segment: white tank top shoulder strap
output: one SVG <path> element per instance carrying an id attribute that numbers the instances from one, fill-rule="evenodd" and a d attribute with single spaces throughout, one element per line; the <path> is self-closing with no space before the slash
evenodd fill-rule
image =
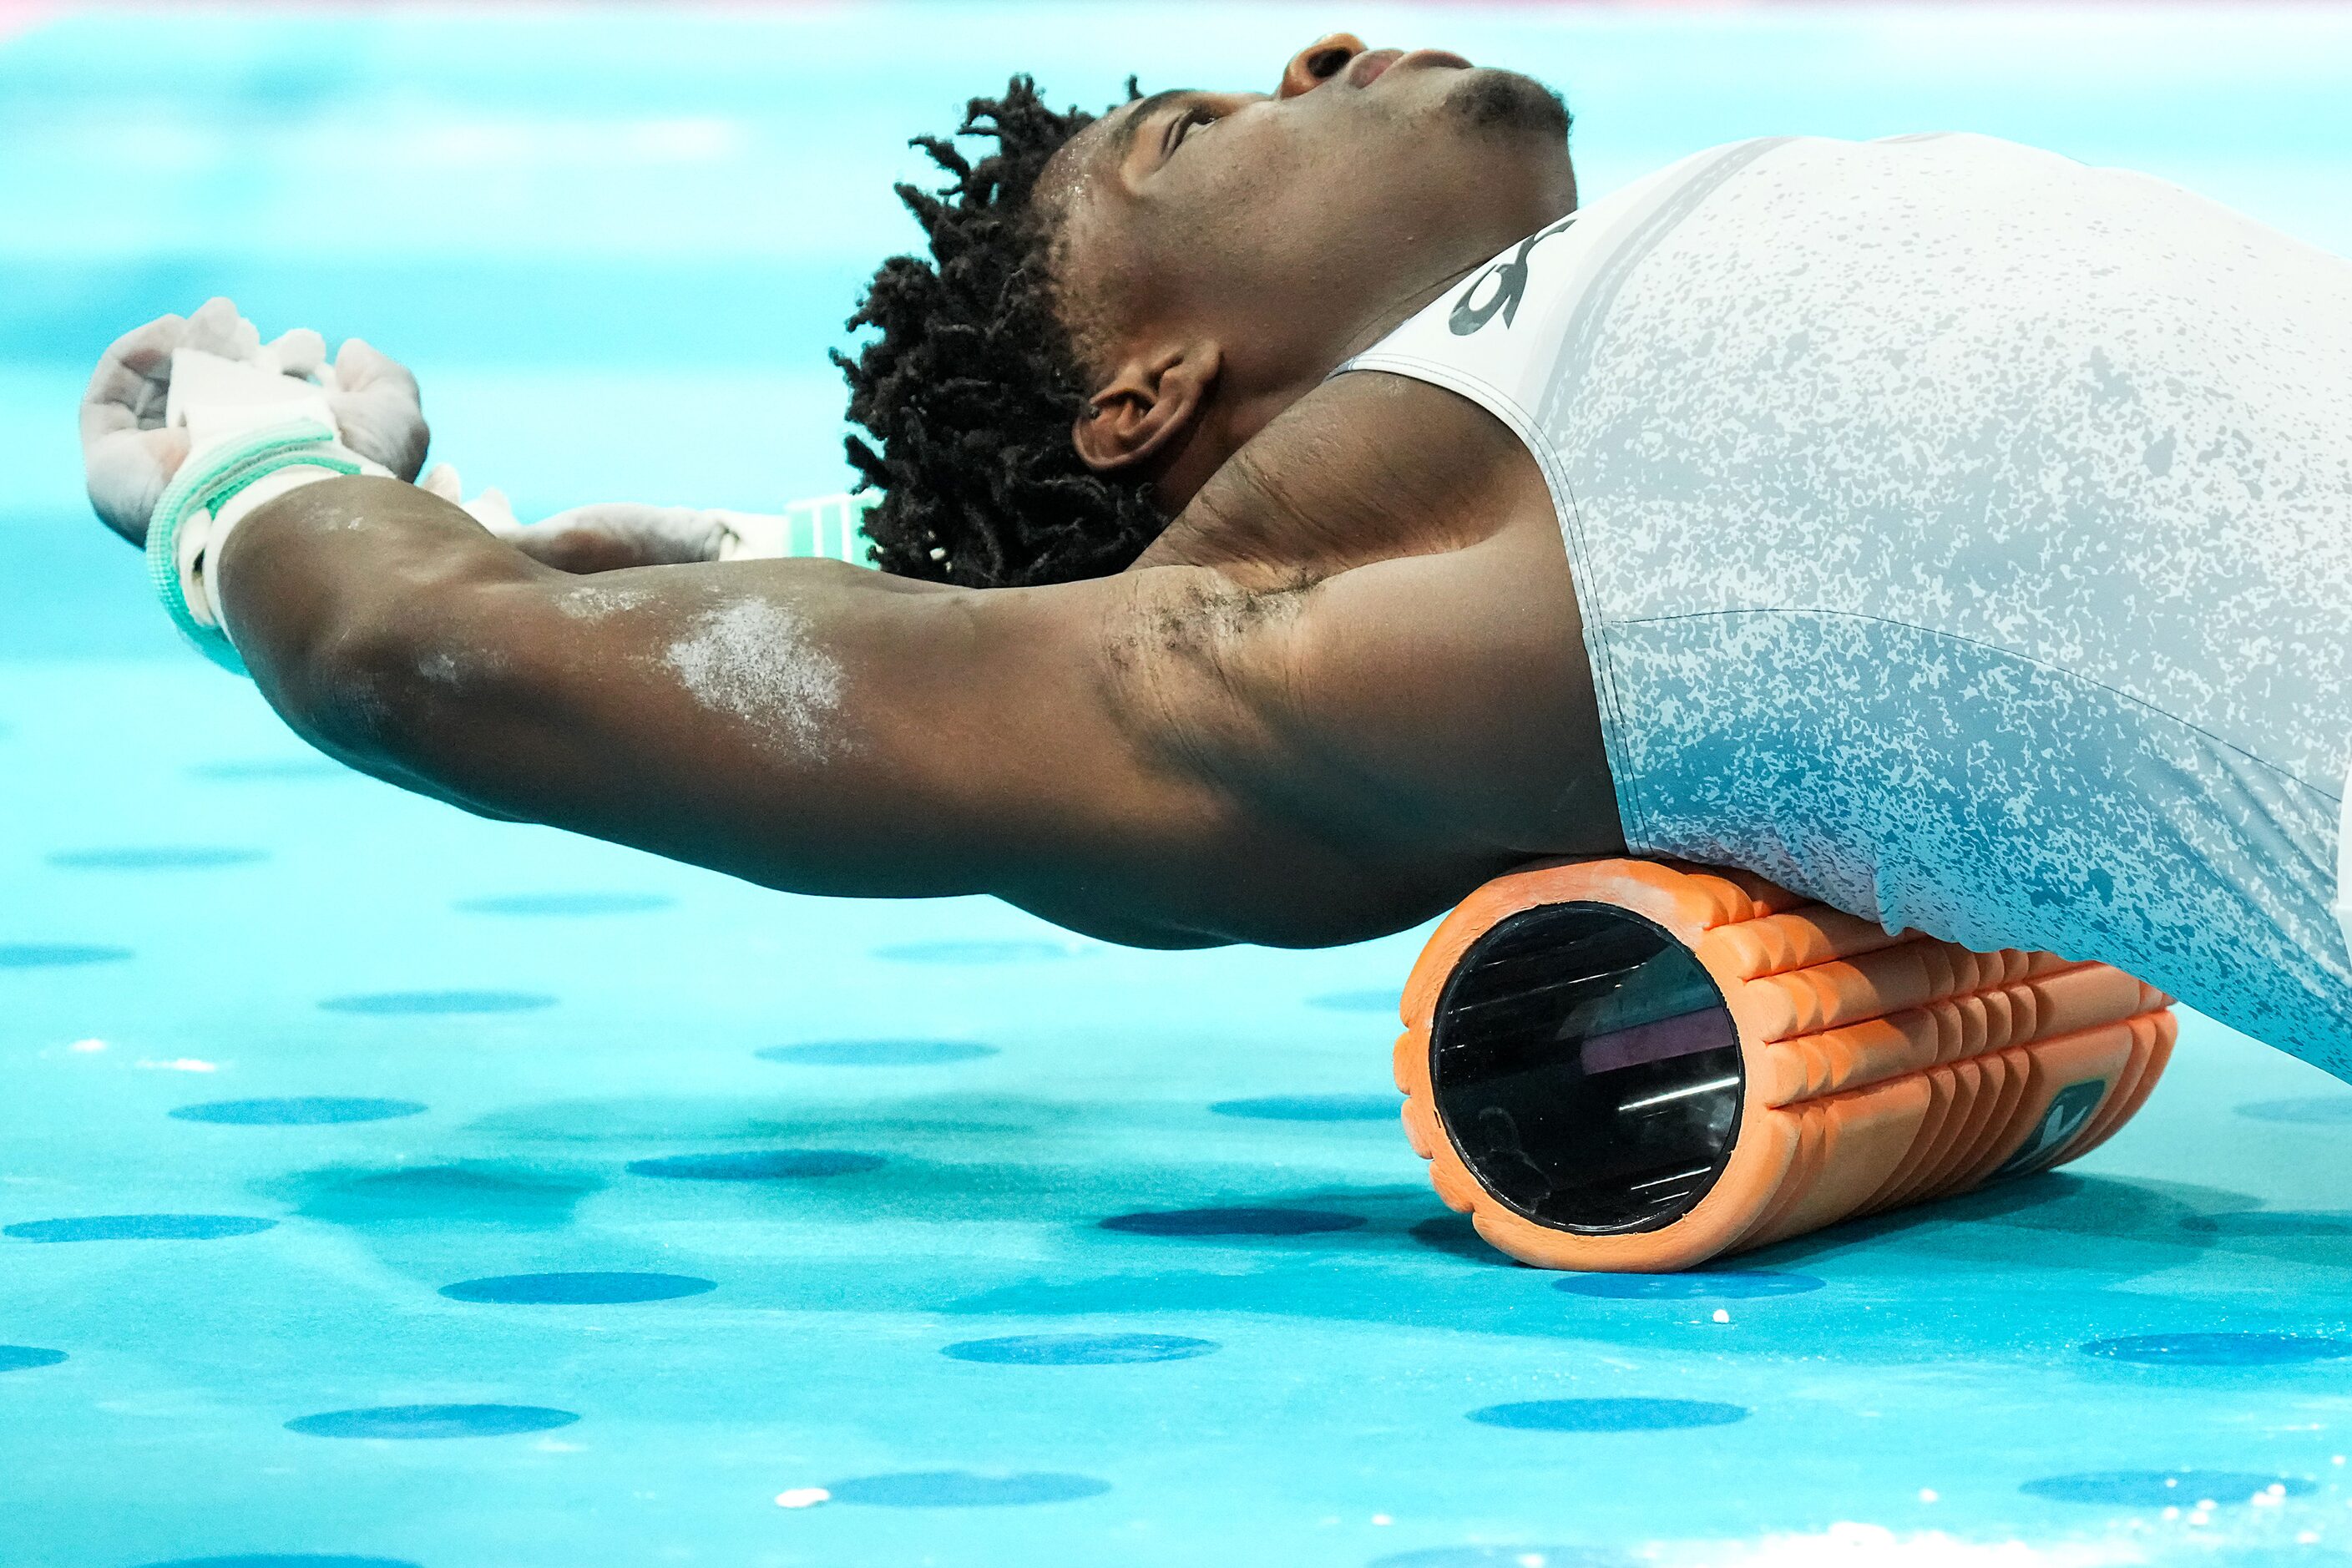
<path id="1" fill-rule="evenodd" d="M 1378 370 L 1442 385 L 1478 404 L 1511 426 L 1556 481 L 1549 455 L 1537 433 L 1570 334 L 1595 319 L 1612 289 L 1612 260 L 1643 248 L 1633 242 L 1648 228 L 1669 224 L 1744 167 L 1793 139 L 1781 136 L 1711 148 L 1654 172 L 1518 241 L 1468 275 L 1370 349 L 1340 364 L 1331 374 Z"/>

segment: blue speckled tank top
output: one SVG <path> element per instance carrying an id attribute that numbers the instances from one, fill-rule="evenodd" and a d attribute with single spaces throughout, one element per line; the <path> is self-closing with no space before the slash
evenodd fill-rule
<path id="1" fill-rule="evenodd" d="M 1932 135 L 1857 144 L 1812 138 L 1756 141 L 1701 153 L 1523 240 L 1342 370 L 1390 372 L 1446 386 L 1491 410 L 1522 438 L 1544 470 L 1566 539 L 1624 832 L 1634 851 L 1747 868 L 1852 912 L 1980 948 L 2029 947 L 2116 963 L 2233 1026 L 2352 1079 L 2352 971 L 2336 910 L 2340 806 L 2352 751 L 2352 266 L 2165 183 L 1973 135 Z"/>

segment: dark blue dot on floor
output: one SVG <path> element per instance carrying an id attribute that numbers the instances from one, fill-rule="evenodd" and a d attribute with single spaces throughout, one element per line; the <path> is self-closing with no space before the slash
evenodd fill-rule
<path id="1" fill-rule="evenodd" d="M 1393 1016 L 1401 1010 L 1401 996 L 1397 991 L 1387 989 L 1361 989 L 1327 993 L 1307 999 L 1307 1005 L 1329 1011 L 1375 1013 Z"/>
<path id="2" fill-rule="evenodd" d="M 124 961 L 133 957 L 131 950 L 111 946 L 64 943 L 0 943 L 0 970 L 71 967 Z"/>
<path id="3" fill-rule="evenodd" d="M 0 1373 L 34 1369 L 56 1365 L 67 1360 L 67 1352 L 48 1348 L 16 1345 L 0 1344 Z"/>
<path id="4" fill-rule="evenodd" d="M 667 1179 L 746 1182 L 800 1179 L 862 1173 L 878 1169 L 887 1163 L 883 1156 L 861 1152 L 820 1150 L 770 1150 L 668 1156 L 631 1162 L 626 1168 L 633 1174 Z"/>
<path id="5" fill-rule="evenodd" d="M 898 1508 L 947 1508 L 1005 1506 L 1070 1501 L 1097 1496 L 1111 1490 L 1109 1484 L 1096 1478 L 1060 1472 L 1022 1472 L 996 1475 L 958 1470 L 888 1473 L 835 1481 L 827 1488 L 834 1501 Z"/>
<path id="6" fill-rule="evenodd" d="M 1329 1211 L 1251 1206 L 1236 1206 L 1170 1211 L 1147 1211 L 1113 1216 L 1099 1222 L 1102 1229 L 1160 1237 L 1262 1236 L 1290 1236 L 1350 1230 L 1365 1225 L 1364 1216 Z"/>
<path id="7" fill-rule="evenodd" d="M 509 991 L 451 989 L 364 994 L 332 997 L 318 1003 L 326 1011 L 363 1016 L 396 1016 L 501 1014 L 534 1010 L 553 1005 L 556 998 L 541 994 Z"/>
<path id="8" fill-rule="evenodd" d="M 345 1554 L 294 1553 L 248 1553 L 182 1560 L 148 1564 L 144 1568 L 419 1568 L 415 1563 L 403 1560 Z"/>
<path id="9" fill-rule="evenodd" d="M 667 896 L 646 893 L 578 891 L 489 896 L 459 900 L 455 907 L 462 912 L 520 918 L 581 918 L 643 912 L 671 907 L 676 901 Z"/>
<path id="10" fill-rule="evenodd" d="M 2315 1124 L 2352 1124 L 2352 1095 L 2328 1095 L 2245 1103 L 2235 1108 L 2238 1115 L 2259 1121 Z"/>
<path id="11" fill-rule="evenodd" d="M 1569 1275 L 1555 1283 L 1554 1289 L 1592 1298 L 1621 1300 L 1740 1300 L 1801 1294 L 1823 1289 L 1823 1280 L 1808 1275 L 1766 1270 L 1728 1270 L 1709 1272 L 1698 1271 L 1664 1275 L 1600 1273 Z"/>
<path id="12" fill-rule="evenodd" d="M 2272 1332 L 2190 1332 L 2175 1334 L 2116 1337 L 2091 1341 L 2078 1347 L 2085 1355 L 2150 1365 L 2228 1366 L 2294 1365 L 2352 1356 L 2352 1342 L 2323 1336 Z"/>
<path id="13" fill-rule="evenodd" d="M 319 1125 L 373 1121 L 415 1116 L 428 1110 L 420 1102 L 394 1099 L 329 1097 L 289 1097 L 205 1102 L 178 1108 L 169 1113 L 173 1119 L 207 1123 L 255 1126 Z"/>
<path id="14" fill-rule="evenodd" d="M 1744 1420 L 1752 1413 L 1744 1406 L 1718 1402 L 1666 1398 L 1601 1397 L 1532 1401 L 1496 1405 L 1471 1412 L 1468 1419 L 1486 1426 L 1525 1430 L 1597 1432 L 1678 1429 L 1726 1426 Z"/>
<path id="15" fill-rule="evenodd" d="M 1628 1560 L 1616 1553 L 1599 1549 L 1543 1545 L 1482 1544 L 1430 1548 L 1386 1555 L 1372 1561 L 1366 1568 L 1625 1568 Z"/>
<path id="16" fill-rule="evenodd" d="M 131 871 L 205 869 L 257 863 L 267 858 L 266 852 L 257 849 L 196 846 L 148 846 L 105 847 L 58 852 L 47 857 L 50 866 L 70 869 Z"/>
<path id="17" fill-rule="evenodd" d="M 609 1305 L 676 1300 L 707 1293 L 717 1289 L 714 1280 L 666 1273 L 614 1271 L 525 1274 L 476 1279 L 443 1287 L 441 1296 L 466 1302 L 498 1304 Z"/>
<path id="18" fill-rule="evenodd" d="M 355 776 L 352 770 L 324 757 L 280 759 L 228 760 L 195 764 L 188 770 L 192 776 L 210 781 L 237 783 L 286 782 Z"/>
<path id="19" fill-rule="evenodd" d="M 308 1436 L 340 1438 L 434 1439 L 520 1435 L 567 1426 L 581 1419 L 575 1413 L 545 1407 L 488 1404 L 451 1404 L 375 1407 L 330 1412 L 287 1421 L 287 1429 Z"/>
<path id="20" fill-rule="evenodd" d="M 997 1055 L 997 1047 L 957 1039 L 878 1038 L 812 1041 L 763 1048 L 755 1053 L 759 1058 L 772 1062 L 799 1065 L 861 1067 L 934 1066 Z"/>
<path id="21" fill-rule="evenodd" d="M 1329 1094 L 1278 1096 L 1221 1101 L 1209 1106 L 1213 1113 L 1228 1117 L 1292 1121 L 1395 1121 L 1400 1115 L 1401 1098 L 1394 1094 Z"/>
<path id="22" fill-rule="evenodd" d="M 2308 1479 L 2260 1473 L 2200 1470 L 2125 1470 L 2073 1473 L 2025 1481 L 2020 1489 L 2030 1495 L 2054 1501 L 2147 1508 L 2179 1506 L 2185 1510 L 2202 1500 L 2222 1506 L 2245 1504 L 2273 1485 L 2281 1486 L 2287 1496 L 2302 1496 L 2315 1489 Z"/>
<path id="23" fill-rule="evenodd" d="M 1074 956 L 1070 947 L 1049 942 L 1016 940 L 965 940 L 893 944 L 873 949 L 873 956 L 885 962 L 928 964 L 987 964 L 1057 960 Z"/>
<path id="24" fill-rule="evenodd" d="M 1038 1365 L 1102 1365 L 1183 1360 L 1211 1354 L 1221 1348 L 1217 1342 L 1181 1336 L 1144 1333 L 1071 1333 L 1016 1336 L 964 1342 L 945 1346 L 942 1353 L 953 1359 L 973 1363 Z"/>
<path id="25" fill-rule="evenodd" d="M 253 1235 L 275 1226 L 275 1219 L 239 1215 L 193 1214 L 141 1214 L 77 1217 L 26 1222 L 7 1226 L 0 1235 L 33 1242 L 50 1243 L 117 1240 L 209 1240 Z"/>

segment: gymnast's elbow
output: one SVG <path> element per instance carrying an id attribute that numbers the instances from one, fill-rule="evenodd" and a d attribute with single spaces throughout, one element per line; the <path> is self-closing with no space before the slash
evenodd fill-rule
<path id="1" fill-rule="evenodd" d="M 273 628 L 264 648 L 241 649 L 264 695 L 289 726 L 313 744 L 356 768 L 488 816 L 510 814 L 471 795 L 480 739 L 514 719 L 520 689 L 532 686 L 522 640 L 508 635 L 518 620 L 502 600 L 515 597 L 515 584 L 458 578 L 404 584 L 404 592 L 377 591 L 352 596 L 334 614 Z"/>

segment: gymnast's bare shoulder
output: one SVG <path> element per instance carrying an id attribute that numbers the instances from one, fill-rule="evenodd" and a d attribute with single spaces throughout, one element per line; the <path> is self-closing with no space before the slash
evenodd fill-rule
<path id="1" fill-rule="evenodd" d="M 1529 855 L 1613 850 L 1618 836 L 1563 551 L 1539 475 L 1507 431 L 1452 394 L 1381 374 L 1342 376 L 1292 406 L 1230 460 L 1131 570 L 1108 578 L 1037 587 L 968 591 L 808 560 L 675 565 L 570 575 L 525 558 L 444 500 L 389 479 L 345 479 L 305 487 L 254 513 L 224 552 L 225 617 L 264 695 L 308 739 L 370 773 L 488 815 L 553 824 L 794 890 L 879 897 L 992 892 L 1073 928 L 1137 945 L 1336 943 L 1407 926 Z"/>

